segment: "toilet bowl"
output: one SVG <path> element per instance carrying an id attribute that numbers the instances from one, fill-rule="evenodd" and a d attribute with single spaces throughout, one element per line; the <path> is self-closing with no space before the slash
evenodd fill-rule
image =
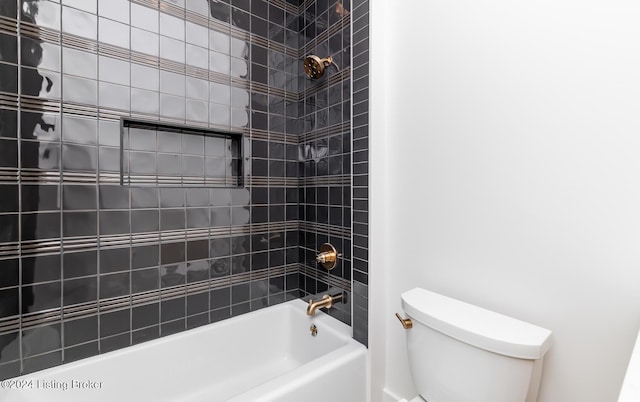
<path id="1" fill-rule="evenodd" d="M 423 289 L 416 288 L 402 294 L 402 306 L 410 321 L 400 319 L 406 329 L 407 345 L 411 374 L 419 394 L 408 402 L 536 402 L 544 357 L 551 344 L 551 331 L 525 322 Z"/>

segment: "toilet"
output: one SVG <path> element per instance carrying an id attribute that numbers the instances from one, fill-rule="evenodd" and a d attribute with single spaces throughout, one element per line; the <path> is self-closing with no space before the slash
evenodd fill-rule
<path id="1" fill-rule="evenodd" d="M 551 331 L 525 322 L 420 288 L 415 288 L 402 294 L 402 307 L 410 319 L 401 321 L 406 329 L 408 355 L 412 377 L 419 394 L 412 402 L 536 402 L 541 374 L 543 359 L 551 344 Z"/>

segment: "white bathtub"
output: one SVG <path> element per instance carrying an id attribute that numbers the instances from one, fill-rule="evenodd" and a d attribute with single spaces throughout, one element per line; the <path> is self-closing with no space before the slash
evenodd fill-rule
<path id="1" fill-rule="evenodd" d="M 299 299 L 149 342 L 5 381 L 0 389 L 0 401 L 15 402 L 47 401 L 84 402 L 141 400 L 146 401 L 169 401 L 296 402 L 335 401 L 366 402 L 366 349 L 351 338 L 351 331 L 348 326 L 319 311 L 312 318 L 306 315 L 306 304 Z M 317 336 L 313 337 L 309 329 L 313 323 L 317 328 Z M 93 388 L 80 389 L 80 385 Z"/>

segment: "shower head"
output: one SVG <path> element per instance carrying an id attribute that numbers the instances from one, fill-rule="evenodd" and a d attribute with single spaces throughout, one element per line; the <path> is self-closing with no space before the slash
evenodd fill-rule
<path id="1" fill-rule="evenodd" d="M 325 68 L 330 65 L 334 65 L 338 70 L 338 67 L 333 61 L 332 57 L 328 57 L 321 59 L 317 56 L 313 55 L 309 55 L 304 58 L 303 64 L 305 72 L 309 77 L 313 79 L 317 79 L 321 77 L 324 73 Z"/>

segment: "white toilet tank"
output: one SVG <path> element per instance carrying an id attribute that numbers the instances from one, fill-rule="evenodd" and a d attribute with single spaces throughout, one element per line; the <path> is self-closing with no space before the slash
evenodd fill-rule
<path id="1" fill-rule="evenodd" d="M 549 348 L 551 331 L 540 327 L 423 289 L 416 288 L 402 294 L 402 306 L 414 325 L 406 331 L 409 361 L 413 379 L 421 397 L 429 402 L 535 402 L 537 398 L 543 356 Z"/>

